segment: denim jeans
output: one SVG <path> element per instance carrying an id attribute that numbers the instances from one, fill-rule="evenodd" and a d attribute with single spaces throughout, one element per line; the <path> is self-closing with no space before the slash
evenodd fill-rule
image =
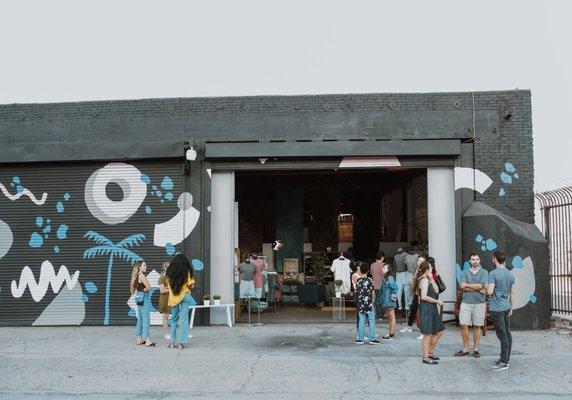
<path id="1" fill-rule="evenodd" d="M 146 339 L 150 337 L 150 321 L 151 299 L 149 292 L 145 292 L 143 297 L 144 301 L 142 306 L 137 306 L 137 322 L 135 332 L 136 336 Z"/>
<path id="2" fill-rule="evenodd" d="M 408 272 L 400 272 L 396 274 L 396 283 L 398 287 L 397 297 L 398 301 L 398 309 L 404 309 L 409 310 L 413 300 L 411 294 L 411 283 L 412 273 Z M 402 299 L 402 295 L 404 295 L 404 300 Z"/>
<path id="3" fill-rule="evenodd" d="M 365 334 L 365 321 L 367 316 L 369 324 L 369 340 L 374 342 L 376 333 L 375 320 L 375 311 L 369 311 L 367 314 L 359 313 L 358 336 L 358 341 L 363 341 Z"/>
<path id="4" fill-rule="evenodd" d="M 170 327 L 170 333 L 171 341 L 184 344 L 188 342 L 189 328 L 189 307 L 196 305 L 196 302 L 188 292 L 179 304 L 171 308 L 171 317 L 169 321 Z"/>
<path id="5" fill-rule="evenodd" d="M 509 310 L 498 312 L 490 311 L 490 318 L 495 328 L 497 336 L 501 344 L 501 348 L 500 361 L 505 364 L 510 361 L 510 357 L 512 345 L 512 337 L 510 325 L 510 321 Z"/>
<path id="6" fill-rule="evenodd" d="M 381 318 L 383 316 L 384 312 L 383 307 L 382 309 L 383 297 L 382 299 L 383 290 L 381 289 L 376 289 L 375 292 L 375 297 L 376 295 L 374 306 L 377 318 Z"/>

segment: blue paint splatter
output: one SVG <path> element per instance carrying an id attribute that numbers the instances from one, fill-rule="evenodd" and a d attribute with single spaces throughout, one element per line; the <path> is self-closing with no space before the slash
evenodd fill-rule
<path id="1" fill-rule="evenodd" d="M 21 185 L 17 185 L 16 187 L 17 193 L 23 192 L 25 188 L 22 186 Z"/>
<path id="2" fill-rule="evenodd" d="M 529 296 L 529 298 L 530 302 L 535 303 L 536 303 L 537 299 L 537 297 L 533 294 Z"/>
<path id="3" fill-rule="evenodd" d="M 482 245 L 481 248 L 482 251 L 486 251 L 487 247 L 484 245 Z"/>
<path id="4" fill-rule="evenodd" d="M 51 219 L 48 218 L 47 220 L 47 224 L 50 224 L 51 223 Z"/>
<path id="5" fill-rule="evenodd" d="M 146 206 L 145 211 L 147 214 L 151 214 L 152 212 L 152 210 L 150 206 Z"/>
<path id="6" fill-rule="evenodd" d="M 162 197 L 162 192 L 159 190 L 157 190 L 156 193 L 155 193 L 157 197 Z"/>
<path id="7" fill-rule="evenodd" d="M 487 239 L 489 240 L 486 240 L 486 249 L 490 251 L 491 251 L 497 248 L 497 245 L 495 241 L 491 239 Z"/>
<path id="8" fill-rule="evenodd" d="M 58 213 L 63 213 L 64 211 L 64 206 L 62 202 L 60 201 L 61 202 L 57 202 L 56 209 Z"/>
<path id="9" fill-rule="evenodd" d="M 516 173 L 512 176 L 516 179 L 520 178 L 519 177 L 519 174 L 517 173 Z"/>
<path id="10" fill-rule="evenodd" d="M 522 257 L 518 256 L 515 256 L 512 261 L 512 265 L 513 267 L 518 269 L 523 267 L 523 261 Z"/>
<path id="11" fill-rule="evenodd" d="M 90 281 L 89 281 L 85 283 L 85 289 L 86 289 L 88 293 L 92 294 L 97 292 L 97 287 L 94 282 Z"/>
<path id="12" fill-rule="evenodd" d="M 462 276 L 462 272 L 461 268 L 459 264 L 456 264 L 455 272 L 456 276 L 457 283 L 460 283 Z"/>
<path id="13" fill-rule="evenodd" d="M 128 316 L 132 317 L 136 317 L 136 310 L 134 309 L 130 309 L 128 313 Z"/>
<path id="14" fill-rule="evenodd" d="M 175 248 L 171 243 L 167 243 L 165 248 L 166 250 L 167 255 L 171 256 L 175 254 Z"/>
<path id="15" fill-rule="evenodd" d="M 502 181 L 503 182 L 510 185 L 511 183 L 512 185 L 512 177 L 504 172 L 502 172 L 500 176 Z"/>
<path id="16" fill-rule="evenodd" d="M 44 233 L 46 234 L 51 232 L 51 225 L 46 225 L 44 229 L 43 230 Z"/>
<path id="17" fill-rule="evenodd" d="M 40 217 L 36 217 L 36 222 L 35 222 L 37 227 L 41 228 L 43 225 L 44 220 L 43 217 L 39 216 Z"/>
<path id="18" fill-rule="evenodd" d="M 505 163 L 505 168 L 507 172 L 513 173 L 517 170 L 516 169 L 512 163 Z"/>
<path id="19" fill-rule="evenodd" d="M 203 262 L 201 260 L 197 259 L 193 259 L 192 262 L 193 269 L 198 271 L 203 270 L 204 266 Z"/>
<path id="20" fill-rule="evenodd" d="M 141 181 L 147 184 L 150 184 L 151 182 L 151 181 L 150 177 L 142 173 L 141 172 L 140 179 Z"/>
<path id="21" fill-rule="evenodd" d="M 471 267 L 469 262 L 467 261 L 465 261 L 463 265 L 463 270 L 467 270 L 471 268 L 469 267 Z"/>
<path id="22" fill-rule="evenodd" d="M 43 246 L 44 239 L 43 239 L 41 235 L 35 232 L 32 232 L 29 242 L 29 246 L 33 248 L 39 248 Z"/>
<path id="23" fill-rule="evenodd" d="M 479 234 L 475 237 L 475 241 L 477 242 L 481 242 L 485 239 Z"/>
<path id="24" fill-rule="evenodd" d="M 161 184 L 161 187 L 166 190 L 172 190 L 174 186 L 173 183 L 172 179 L 168 176 L 165 176 Z"/>
<path id="25" fill-rule="evenodd" d="M 157 186 L 155 185 L 153 185 L 152 188 L 153 191 L 156 191 L 157 190 Z"/>
<path id="26" fill-rule="evenodd" d="M 20 184 L 21 182 L 19 177 L 18 176 L 14 176 L 16 177 L 13 177 L 12 182 L 15 184 Z"/>
<path id="27" fill-rule="evenodd" d="M 15 187 L 15 184 L 13 183 L 10 184 L 12 185 L 10 186 Z"/>
<path id="28" fill-rule="evenodd" d="M 165 199 L 169 201 L 172 201 L 174 196 L 172 192 L 167 192 L 165 195 Z"/>
<path id="29" fill-rule="evenodd" d="M 68 226 L 64 224 L 63 224 L 59 226 L 57 232 L 57 238 L 61 240 L 66 239 L 67 235 Z"/>
<path id="30" fill-rule="evenodd" d="M 499 196 L 501 197 L 505 196 L 506 192 L 505 192 L 504 188 L 501 188 L 499 191 Z"/>
<path id="31" fill-rule="evenodd" d="M 64 200 L 67 201 L 71 198 L 71 197 L 70 193 L 65 193 L 64 196 Z"/>
<path id="32" fill-rule="evenodd" d="M 53 250 L 55 254 L 56 253 L 59 253 L 60 251 L 59 246 L 54 246 Z"/>
<path id="33" fill-rule="evenodd" d="M 161 203 L 164 204 L 165 203 L 164 199 L 161 199 Z"/>
<path id="34" fill-rule="evenodd" d="M 82 294 L 80 298 L 82 300 L 80 301 L 87 302 L 88 302 L 89 299 L 88 299 L 87 295 L 83 294 Z"/>

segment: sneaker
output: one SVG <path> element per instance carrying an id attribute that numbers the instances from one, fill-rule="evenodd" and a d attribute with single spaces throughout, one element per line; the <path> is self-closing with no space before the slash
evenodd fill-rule
<path id="1" fill-rule="evenodd" d="M 411 327 L 406 325 L 406 326 L 399 331 L 402 333 L 410 333 L 412 332 L 412 328 Z"/>
<path id="2" fill-rule="evenodd" d="M 372 345 L 377 345 L 381 343 L 379 340 L 372 340 L 374 341 L 369 341 L 369 344 Z"/>
<path id="3" fill-rule="evenodd" d="M 361 341 L 356 339 L 354 342 L 354 343 L 359 345 L 363 345 L 365 343 L 362 339 Z"/>
<path id="4" fill-rule="evenodd" d="M 422 340 L 424 338 L 424 334 L 421 334 L 418 336 L 417 337 L 418 340 Z"/>
<path id="5" fill-rule="evenodd" d="M 491 362 L 491 366 L 494 366 L 500 364 L 501 362 L 502 361 L 499 360 Z M 507 366 L 510 367 L 510 363 L 506 363 Z"/>
<path id="6" fill-rule="evenodd" d="M 194 335 L 190 334 L 188 336 L 189 340 L 190 338 L 194 338 Z"/>
<path id="7" fill-rule="evenodd" d="M 387 340 L 395 340 L 394 334 L 389 334 L 389 333 L 387 334 L 382 337 L 382 339 Z"/>
<path id="8" fill-rule="evenodd" d="M 496 372 L 509 369 L 509 365 L 501 362 L 497 362 L 499 363 L 495 364 L 489 368 L 489 371 L 494 372 Z"/>
<path id="9" fill-rule="evenodd" d="M 168 340 L 172 339 L 171 338 L 169 334 L 165 334 L 167 335 L 164 335 L 164 339 Z"/>

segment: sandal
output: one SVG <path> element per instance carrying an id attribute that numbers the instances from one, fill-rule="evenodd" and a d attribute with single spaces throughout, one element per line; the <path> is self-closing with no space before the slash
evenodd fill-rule
<path id="1" fill-rule="evenodd" d="M 478 350 L 475 350 L 473 353 L 473 357 L 476 358 L 480 358 L 481 356 Z"/>
<path id="2" fill-rule="evenodd" d="M 440 357 L 438 357 L 433 354 L 429 354 L 429 358 L 435 361 L 441 360 L 440 359 Z"/>
<path id="3" fill-rule="evenodd" d="M 148 343 L 145 343 L 145 346 L 150 347 L 155 347 L 158 345 L 154 342 L 149 342 L 151 343 L 146 344 Z"/>
<path id="4" fill-rule="evenodd" d="M 184 349 L 186 347 L 181 343 L 179 344 L 178 344 L 177 348 L 180 350 Z"/>
<path id="5" fill-rule="evenodd" d="M 466 356 L 470 354 L 468 353 L 470 352 L 461 350 L 454 354 L 454 356 Z"/>
<path id="6" fill-rule="evenodd" d="M 439 363 L 438 362 L 434 360 L 429 357 L 425 358 L 424 357 L 422 362 L 425 364 L 435 365 Z"/>
<path id="7" fill-rule="evenodd" d="M 173 342 L 172 342 L 168 344 L 168 348 L 170 349 L 174 349 L 175 347 L 175 346 Z"/>
<path id="8" fill-rule="evenodd" d="M 147 342 L 143 341 L 138 341 L 137 340 L 136 345 L 143 345 Z"/>

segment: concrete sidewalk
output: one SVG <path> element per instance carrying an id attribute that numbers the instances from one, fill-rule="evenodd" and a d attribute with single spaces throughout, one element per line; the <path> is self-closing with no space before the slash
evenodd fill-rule
<path id="1" fill-rule="evenodd" d="M 416 340 L 417 334 L 398 334 L 397 340 L 376 346 L 353 344 L 355 325 L 348 324 L 282 324 L 258 326 L 214 327 L 196 327 L 188 348 L 181 351 L 168 349 L 166 340 L 160 339 L 158 349 L 134 345 L 133 327 L 1 328 L 0 336 L 3 347 L 0 357 L 0 399 L 38 398 L 59 399 L 250 399 L 365 399 L 369 398 L 410 399 L 476 398 L 481 399 L 572 398 L 572 336 L 551 331 L 515 332 L 511 369 L 494 374 L 488 371 L 489 362 L 498 359 L 499 345 L 494 332 L 483 339 L 481 347 L 482 359 L 452 357 L 459 348 L 460 340 L 458 330 L 449 326 L 436 352 L 443 358 L 439 366 L 422 365 L 420 354 L 420 341 Z M 160 328 L 152 327 L 153 338 L 160 338 Z M 385 332 L 386 324 L 377 324 L 380 331 Z"/>

